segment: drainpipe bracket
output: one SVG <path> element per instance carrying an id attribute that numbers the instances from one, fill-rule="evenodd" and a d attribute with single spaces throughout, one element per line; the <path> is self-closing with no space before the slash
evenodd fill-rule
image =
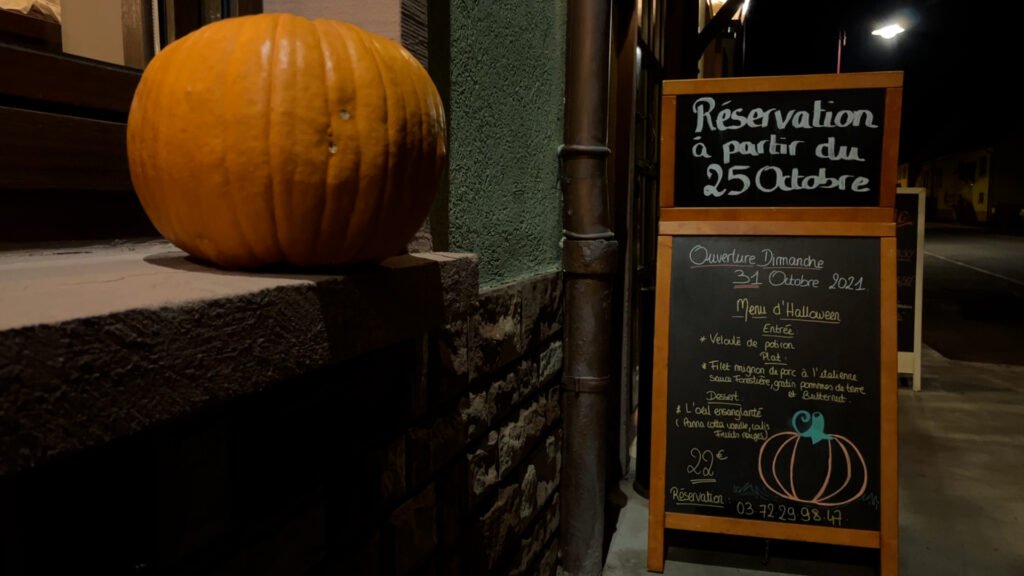
<path id="1" fill-rule="evenodd" d="M 599 377 L 588 377 L 567 375 L 563 378 L 562 389 L 567 392 L 571 392 L 577 394 L 594 394 L 603 395 L 606 393 L 611 380 L 609 376 Z"/>
<path id="2" fill-rule="evenodd" d="M 564 231 L 565 239 L 563 245 L 563 263 L 565 272 L 572 274 L 597 275 L 609 275 L 615 273 L 618 265 L 617 250 L 617 244 L 612 233 L 607 233 L 591 235 L 579 235 Z"/>
<path id="3" fill-rule="evenodd" d="M 559 146 L 558 153 L 561 158 L 577 156 L 587 156 L 604 157 L 610 155 L 611 150 L 608 146 L 598 145 L 570 144 L 564 144 Z"/>
<path id="4" fill-rule="evenodd" d="M 563 187 L 575 182 L 592 181 L 604 181 L 606 172 L 605 166 L 607 157 L 611 154 L 611 150 L 608 146 L 600 145 L 570 144 L 563 144 L 558 148 L 559 166 L 559 180 Z"/>

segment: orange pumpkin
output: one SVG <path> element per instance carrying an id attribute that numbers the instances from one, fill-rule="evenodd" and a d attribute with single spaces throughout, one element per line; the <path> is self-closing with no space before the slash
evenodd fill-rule
<path id="1" fill-rule="evenodd" d="M 133 185 L 148 216 L 164 236 L 188 253 L 226 267 L 254 267 L 282 263 L 304 266 L 322 266 L 377 260 L 399 253 L 427 216 L 446 159 L 444 110 L 436 89 L 424 68 L 398 44 L 343 22 L 302 18 L 281 13 L 227 19 L 204 27 L 167 46 L 147 67 L 135 94 L 128 121 L 128 155 Z"/>
<path id="2" fill-rule="evenodd" d="M 865 460 L 857 446 L 845 436 L 825 433 L 823 415 L 802 410 L 795 413 L 791 421 L 792 431 L 780 432 L 766 439 L 759 450 L 759 475 L 765 487 L 777 496 L 795 502 L 826 507 L 834 507 L 852 503 L 866 492 L 868 477 Z"/>

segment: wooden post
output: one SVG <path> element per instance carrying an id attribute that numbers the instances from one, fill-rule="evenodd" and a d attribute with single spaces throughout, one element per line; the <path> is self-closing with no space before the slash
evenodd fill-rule
<path id="1" fill-rule="evenodd" d="M 881 496 L 880 551 L 881 576 L 897 576 L 899 571 L 898 434 L 898 387 L 896 329 L 896 241 L 895 236 L 881 239 L 881 286 L 882 290 L 881 307 L 881 399 L 881 473 L 882 491 Z"/>
<path id="2" fill-rule="evenodd" d="M 659 236 L 658 242 L 655 317 L 655 338 L 652 407 L 651 464 L 649 506 L 648 545 L 648 571 L 663 572 L 665 560 L 664 536 L 665 526 L 665 484 L 667 411 L 658 407 L 664 407 L 667 401 L 668 373 L 669 299 L 671 286 L 672 236 Z"/>

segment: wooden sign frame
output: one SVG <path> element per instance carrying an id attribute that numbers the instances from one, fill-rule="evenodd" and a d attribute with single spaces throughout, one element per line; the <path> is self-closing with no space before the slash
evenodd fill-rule
<path id="1" fill-rule="evenodd" d="M 697 81 L 687 80 L 670 80 L 663 83 L 660 162 L 660 213 L 662 222 L 704 220 L 713 221 L 742 220 L 819 222 L 824 221 L 868 222 L 892 222 L 898 169 L 898 146 L 903 77 L 903 72 L 877 72 L 871 73 L 705 79 Z M 675 177 L 677 98 L 682 95 L 831 90 L 844 90 L 849 89 L 885 89 L 885 100 L 879 202 L 878 207 L 714 207 L 675 207 Z"/>
<path id="2" fill-rule="evenodd" d="M 664 81 L 661 121 L 660 215 L 656 286 L 649 526 L 648 537 L 648 571 L 663 572 L 665 560 L 665 530 L 672 529 L 833 544 L 879 549 L 881 576 L 897 576 L 899 568 L 898 450 L 898 368 L 895 209 L 903 72 L 871 73 Z M 673 236 L 729 236 L 852 237 L 878 238 L 880 246 L 879 295 L 880 312 L 879 387 L 880 417 L 879 476 L 880 507 L 879 530 L 864 530 L 669 512 L 665 509 L 666 491 L 669 346 Z M 675 207 L 677 100 L 681 95 L 824 91 L 880 88 L 885 90 L 878 206 L 818 207 Z"/>
<path id="3" fill-rule="evenodd" d="M 913 337 L 914 347 L 912 351 L 898 351 L 898 373 L 903 374 L 908 374 L 912 376 L 912 389 L 916 392 L 921 391 L 922 322 L 923 302 L 924 246 L 925 224 L 925 212 L 926 188 L 898 188 L 897 195 L 917 195 L 918 204 L 917 235 L 917 245 L 915 270 L 915 306 L 913 324 L 914 335 Z"/>
<path id="4" fill-rule="evenodd" d="M 661 222 L 657 257 L 651 462 L 648 539 L 648 571 L 663 572 L 665 560 L 665 529 L 671 529 L 843 545 L 880 549 L 881 576 L 898 575 L 899 543 L 898 493 L 896 301 L 896 250 L 895 225 L 891 222 L 782 222 L 709 221 L 700 220 L 691 222 Z M 880 389 L 880 522 L 878 531 L 837 528 L 667 512 L 665 508 L 666 489 L 668 373 L 673 237 L 680 235 L 835 237 L 868 237 L 880 240 Z"/>

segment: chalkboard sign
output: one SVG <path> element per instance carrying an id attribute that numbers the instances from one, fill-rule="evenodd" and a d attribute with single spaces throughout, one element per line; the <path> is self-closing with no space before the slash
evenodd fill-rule
<path id="1" fill-rule="evenodd" d="M 897 351 L 897 253 L 895 211 L 902 72 L 665 81 L 662 92 L 659 213 L 651 424 L 650 502 L 648 520 L 648 571 L 663 572 L 667 529 L 876 548 L 881 576 L 897 576 L 899 568 L 899 510 L 897 458 L 897 373 L 904 356 Z M 919 310 L 920 292 L 910 305 Z"/>
<path id="2" fill-rule="evenodd" d="M 829 527 L 878 530 L 880 503 L 880 360 L 880 250 L 878 238 L 858 238 L 683 236 L 673 238 L 670 306 L 665 499 L 666 511 Z"/>
<path id="3" fill-rule="evenodd" d="M 919 220 L 919 195 L 899 193 L 896 198 L 897 277 L 897 306 L 898 322 L 897 339 L 899 352 L 916 352 L 915 325 L 916 294 Z"/>
<path id="4" fill-rule="evenodd" d="M 676 146 L 675 205 L 685 207 L 798 206 L 876 206 L 880 199 L 881 167 L 886 94 L 884 89 L 862 89 L 795 92 L 763 92 L 687 95 L 678 97 L 676 108 Z"/>

